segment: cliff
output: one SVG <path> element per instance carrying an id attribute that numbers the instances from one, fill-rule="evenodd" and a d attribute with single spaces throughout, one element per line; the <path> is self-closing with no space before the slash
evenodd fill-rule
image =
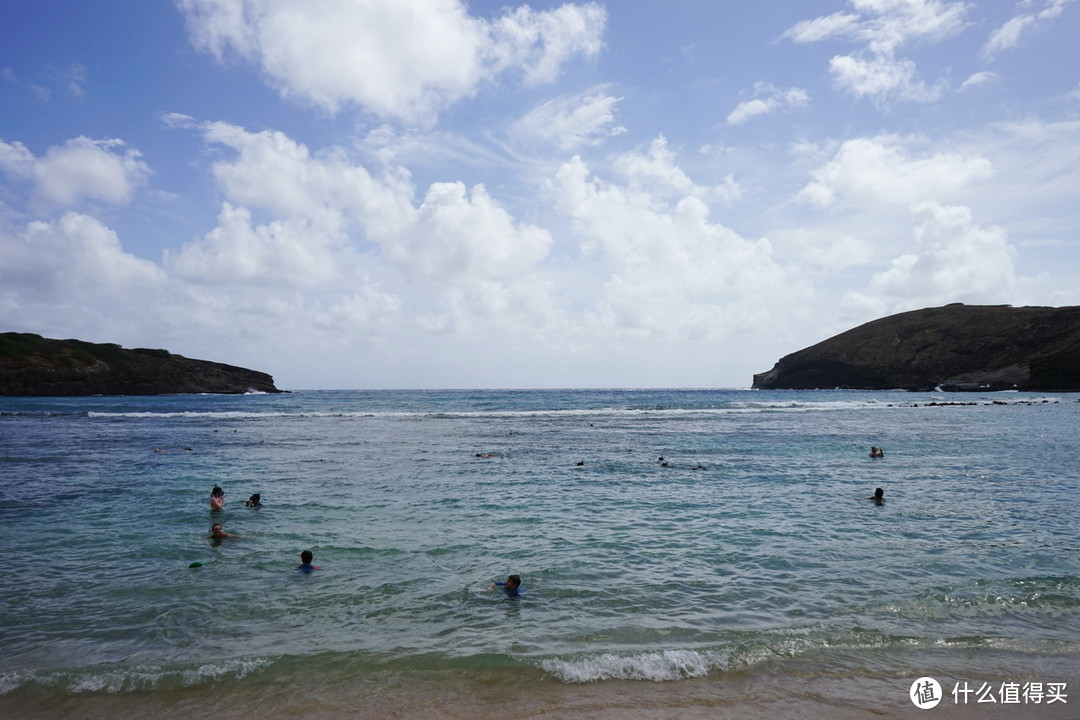
<path id="1" fill-rule="evenodd" d="M 763 389 L 808 389 L 823 388 L 931 390 L 938 387 L 947 390 L 985 390 L 1080 391 L 1080 307 L 1049 308 L 1045 307 L 969 306 L 957 304 L 906 312 L 873 321 L 781 358 L 770 371 L 754 375 L 753 387 Z"/>
<path id="2" fill-rule="evenodd" d="M 128 395 L 149 395 L 183 393 L 212 393 L 235 394 L 257 391 L 273 393 L 279 392 L 269 374 L 220 363 L 191 359 L 159 349 L 124 349 L 114 343 L 98 344 L 74 340 L 56 340 L 26 333 L 0 333 L 0 395 L 41 396 Z"/>

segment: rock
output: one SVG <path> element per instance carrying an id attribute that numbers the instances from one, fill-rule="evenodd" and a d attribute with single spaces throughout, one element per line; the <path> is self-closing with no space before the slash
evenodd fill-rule
<path id="1" fill-rule="evenodd" d="M 99 344 L 73 340 L 56 340 L 25 333 L 0 333 L 0 395 L 46 396 L 125 395 L 150 395 L 184 393 L 211 393 L 238 394 L 250 392 L 278 393 L 271 376 L 265 373 L 215 362 L 191 359 L 159 349 L 124 349 L 114 343 Z"/>
<path id="2" fill-rule="evenodd" d="M 770 371 L 754 375 L 753 387 L 763 389 L 817 389 L 821 388 L 980 391 L 991 390 L 1080 391 L 1080 307 L 1043 307 L 971 306 L 956 304 L 907 312 L 873 321 L 781 358 Z"/>

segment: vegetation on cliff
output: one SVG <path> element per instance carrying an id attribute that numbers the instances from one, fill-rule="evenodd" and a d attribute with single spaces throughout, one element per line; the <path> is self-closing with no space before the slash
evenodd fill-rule
<path id="1" fill-rule="evenodd" d="M 0 395 L 41 396 L 128 395 L 149 395 L 183 393 L 213 393 L 236 394 L 251 392 L 281 393 L 274 385 L 272 377 L 265 373 L 220 363 L 191 359 L 159 349 L 125 349 L 113 343 L 100 344 L 74 340 L 56 340 L 25 333 L 0 333 Z"/>
<path id="2" fill-rule="evenodd" d="M 989 390 L 1080 391 L 1080 307 L 1043 307 L 969 306 L 957 303 L 941 307 L 911 311 L 873 321 L 782 358 L 770 371 L 754 375 L 753 387 L 764 389 L 812 389 L 819 388 L 944 390 Z"/>

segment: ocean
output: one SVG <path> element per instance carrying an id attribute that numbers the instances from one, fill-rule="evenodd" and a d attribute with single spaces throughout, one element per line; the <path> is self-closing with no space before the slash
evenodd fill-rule
<path id="1" fill-rule="evenodd" d="M 0 526 L 6 571 L 0 591 L 0 717 L 37 718 L 672 718 L 1080 717 L 1080 397 L 1067 394 L 689 390 L 300 391 L 281 395 L 48 398 L 0 398 Z M 488 587 L 511 574 L 522 576 L 520 595 Z M 210 510 L 209 494 L 216 484 L 226 492 L 224 510 Z M 316 573 L 295 570 L 304 549 L 313 551 Z M 207 537 L 214 522 L 234 536 L 218 542 Z M 251 493 L 261 493 L 262 508 L 244 506 Z M 880 486 L 885 504 L 868 500 Z"/>

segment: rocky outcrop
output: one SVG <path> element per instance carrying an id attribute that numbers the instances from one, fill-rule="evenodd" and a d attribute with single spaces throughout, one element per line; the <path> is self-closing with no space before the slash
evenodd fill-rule
<path id="1" fill-rule="evenodd" d="M 1047 307 L 967 306 L 960 303 L 897 314 L 868 323 L 780 359 L 770 371 L 754 375 L 753 387 L 763 389 L 899 389 L 1080 391 L 1080 307 L 1051 308 Z"/>
<path id="2" fill-rule="evenodd" d="M 0 333 L 0 395 L 39 396 L 148 395 L 183 393 L 211 393 L 238 394 L 250 392 L 282 392 L 274 386 L 272 377 L 265 373 L 215 362 L 191 359 L 159 349 L 124 349 L 114 343 L 99 344 L 73 340 L 55 340 L 24 333 Z"/>

